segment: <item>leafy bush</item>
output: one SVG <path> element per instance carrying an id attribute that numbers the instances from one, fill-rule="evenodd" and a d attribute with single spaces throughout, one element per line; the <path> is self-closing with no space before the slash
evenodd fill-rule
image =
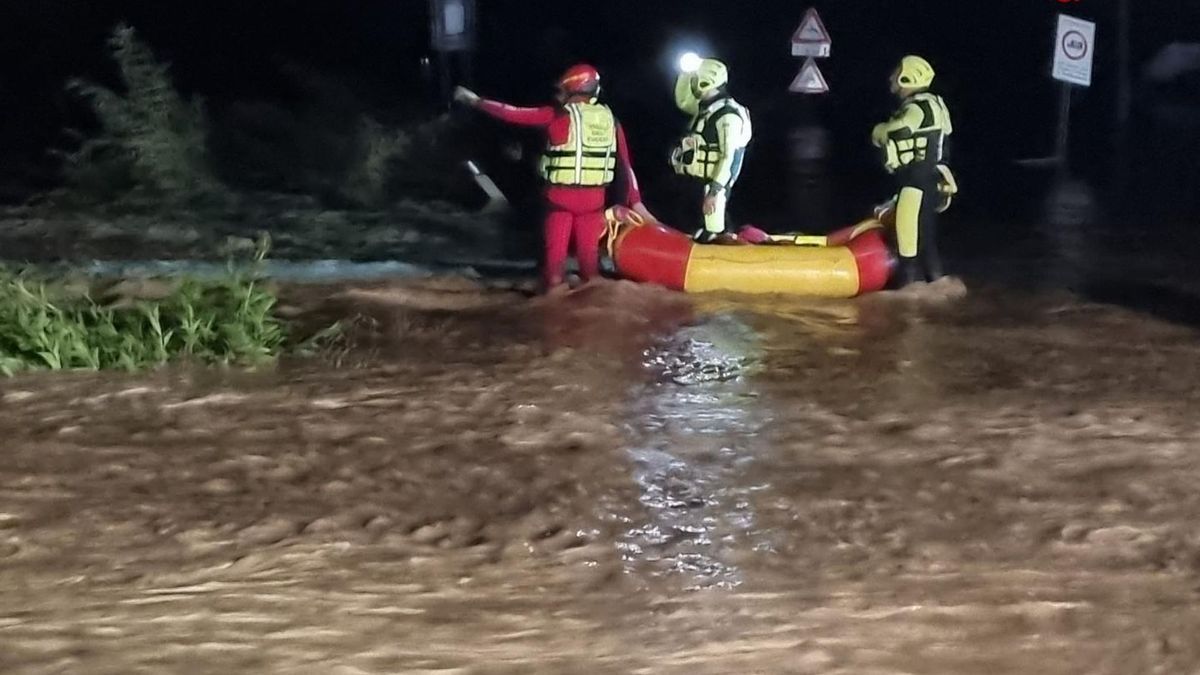
<path id="1" fill-rule="evenodd" d="M 295 92 L 286 104 L 271 100 L 243 101 L 214 109 L 210 149 L 217 175 L 233 188 L 262 192 L 279 191 L 314 195 L 326 207 L 375 210 L 389 208 L 399 200 L 444 201 L 472 204 L 479 192 L 462 163 L 471 155 L 472 140 L 463 119 L 444 114 L 424 121 L 399 124 L 394 113 L 372 107 L 336 78 L 289 67 L 284 71 Z"/>
<path id="2" fill-rule="evenodd" d="M 402 131 L 388 128 L 369 118 L 364 118 L 359 135 L 359 157 L 347 179 L 343 190 L 347 197 L 360 204 L 368 206 L 379 206 L 385 202 L 385 188 L 390 174 L 391 164 L 411 147 L 411 137 Z"/>
<path id="3" fill-rule="evenodd" d="M 70 193 L 58 193 L 58 204 L 70 198 L 92 203 L 116 201 L 125 205 L 186 206 L 204 202 L 235 207 L 237 188 L 309 192 L 339 204 L 371 208 L 385 207 L 397 198 L 442 198 L 464 186 L 473 194 L 461 165 L 462 150 L 447 148 L 449 126 L 445 116 L 404 130 L 382 124 L 362 112 L 363 105 L 343 83 L 314 73 L 292 72 L 302 103 L 287 106 L 265 102 L 232 104 L 213 121 L 199 97 L 187 101 L 174 87 L 168 64 L 160 62 L 131 26 L 117 25 L 108 41 L 123 86 L 120 91 L 79 79 L 71 80 L 66 87 L 89 102 L 99 124 L 99 132 L 90 138 L 73 131 L 80 145 L 73 152 L 59 152 Z"/>
<path id="4" fill-rule="evenodd" d="M 112 88 L 76 80 L 68 86 L 89 101 L 100 127 L 91 137 L 78 136 L 78 149 L 61 153 L 68 185 L 30 201 L 29 211 L 14 216 L 23 231 L 53 226 L 67 230 L 73 254 L 127 255 L 132 251 L 152 251 L 156 255 L 202 255 L 213 250 L 212 240 L 225 235 L 241 236 L 249 229 L 268 228 L 276 235 L 288 257 L 380 257 L 428 253 L 433 246 L 492 246 L 501 240 L 498 220 L 467 213 L 484 200 L 462 163 L 472 155 L 468 127 L 449 115 L 399 128 L 397 118 L 379 110 L 365 114 L 366 104 L 341 80 L 298 68 L 285 69 L 293 86 L 286 100 L 229 103 L 215 106 L 210 116 L 199 100 L 187 100 L 174 89 L 168 69 L 127 25 L 116 27 L 109 42 L 123 86 Z M 32 255 L 44 257 L 55 252 L 31 240 Z M 85 219 L 63 221 L 64 214 Z M 43 234 L 41 242 L 59 243 Z"/>
<path id="5" fill-rule="evenodd" d="M 139 40 L 131 26 L 119 25 L 108 40 L 124 86 L 124 93 L 119 93 L 101 85 L 80 80 L 71 80 L 67 87 L 90 102 L 101 128 L 96 137 L 83 139 L 78 149 L 63 155 L 66 177 L 71 186 L 91 196 L 109 198 L 115 193 L 140 193 L 170 202 L 188 201 L 198 196 L 212 195 L 222 187 L 209 169 L 206 146 L 208 123 L 201 100 L 186 101 L 173 87 L 168 65 L 157 61 L 149 47 Z"/>
<path id="6" fill-rule="evenodd" d="M 22 273 L 0 272 L 0 372 L 8 375 L 28 369 L 115 369 L 136 370 L 160 365 L 176 359 L 192 359 L 207 363 L 259 363 L 275 359 L 288 341 L 288 330 L 275 314 L 276 296 L 265 288 L 261 280 L 232 266 L 227 277 L 212 281 L 182 279 L 164 296 L 154 300 L 118 298 L 113 302 L 98 302 L 88 293 L 73 293 L 63 284 L 37 279 Z M 326 337 L 337 330 L 335 325 L 315 337 Z M 261 261 L 266 249 L 261 245 L 256 258 Z"/>

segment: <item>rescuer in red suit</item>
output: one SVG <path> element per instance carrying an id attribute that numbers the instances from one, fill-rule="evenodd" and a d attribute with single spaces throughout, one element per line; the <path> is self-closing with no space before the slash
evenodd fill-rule
<path id="1" fill-rule="evenodd" d="M 546 129 L 547 147 L 541 161 L 541 173 L 546 184 L 544 195 L 547 211 L 544 223 L 545 252 L 542 291 L 546 292 L 564 284 L 564 266 L 572 239 L 582 278 L 586 281 L 599 277 L 599 241 L 605 230 L 606 192 L 620 172 L 627 192 L 621 202 L 649 221 L 658 221 L 644 206 L 633 170 L 623 128 L 607 106 L 598 102 L 601 75 L 591 65 L 579 64 L 568 69 L 559 80 L 555 105 L 530 108 L 516 107 L 480 97 L 466 88 L 457 87 L 454 99 L 507 123 Z"/>

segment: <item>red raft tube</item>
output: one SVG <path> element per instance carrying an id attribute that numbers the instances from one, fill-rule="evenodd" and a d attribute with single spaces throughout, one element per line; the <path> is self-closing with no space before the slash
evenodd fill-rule
<path id="1" fill-rule="evenodd" d="M 824 236 L 774 235 L 756 246 L 740 241 L 735 244 L 697 244 L 686 234 L 661 224 L 644 222 L 628 209 L 617 207 L 609 210 L 608 248 L 620 277 L 634 281 L 656 284 L 680 291 L 695 293 L 720 291 L 759 294 L 781 294 L 822 297 L 847 298 L 881 290 L 885 287 L 895 267 L 896 261 L 884 238 L 884 223 L 873 218 Z"/>

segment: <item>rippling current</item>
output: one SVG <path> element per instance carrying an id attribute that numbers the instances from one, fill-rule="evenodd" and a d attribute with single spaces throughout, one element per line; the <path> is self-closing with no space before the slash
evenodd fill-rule
<path id="1" fill-rule="evenodd" d="M 797 673 L 1188 673 L 1200 668 L 1200 425 L 1195 414 L 1200 351 L 1193 328 L 1064 292 L 965 289 L 954 283 L 848 301 L 683 296 L 626 283 L 602 283 L 546 300 L 454 277 L 288 290 L 289 310 L 315 319 L 358 317 L 348 341 L 324 359 L 288 362 L 258 374 L 177 369 L 146 375 L 33 375 L 4 382 L 0 404 L 0 671 L 21 673 L 766 672 Z"/>

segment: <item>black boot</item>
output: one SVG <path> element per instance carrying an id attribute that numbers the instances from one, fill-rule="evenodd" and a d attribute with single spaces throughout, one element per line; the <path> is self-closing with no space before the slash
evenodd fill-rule
<path id="1" fill-rule="evenodd" d="M 899 289 L 922 280 L 923 276 L 920 266 L 916 258 L 904 258 L 900 258 L 896 276 L 896 282 L 895 287 Z"/>
<path id="2" fill-rule="evenodd" d="M 924 267 L 925 271 L 924 277 L 926 281 L 931 283 L 937 281 L 945 276 L 944 270 L 940 261 L 936 259 L 926 260 Z"/>
<path id="3" fill-rule="evenodd" d="M 931 283 L 945 276 L 943 265 L 938 248 L 934 239 L 931 236 L 927 241 L 924 249 L 919 257 L 922 263 L 923 273 L 924 280 Z"/>

